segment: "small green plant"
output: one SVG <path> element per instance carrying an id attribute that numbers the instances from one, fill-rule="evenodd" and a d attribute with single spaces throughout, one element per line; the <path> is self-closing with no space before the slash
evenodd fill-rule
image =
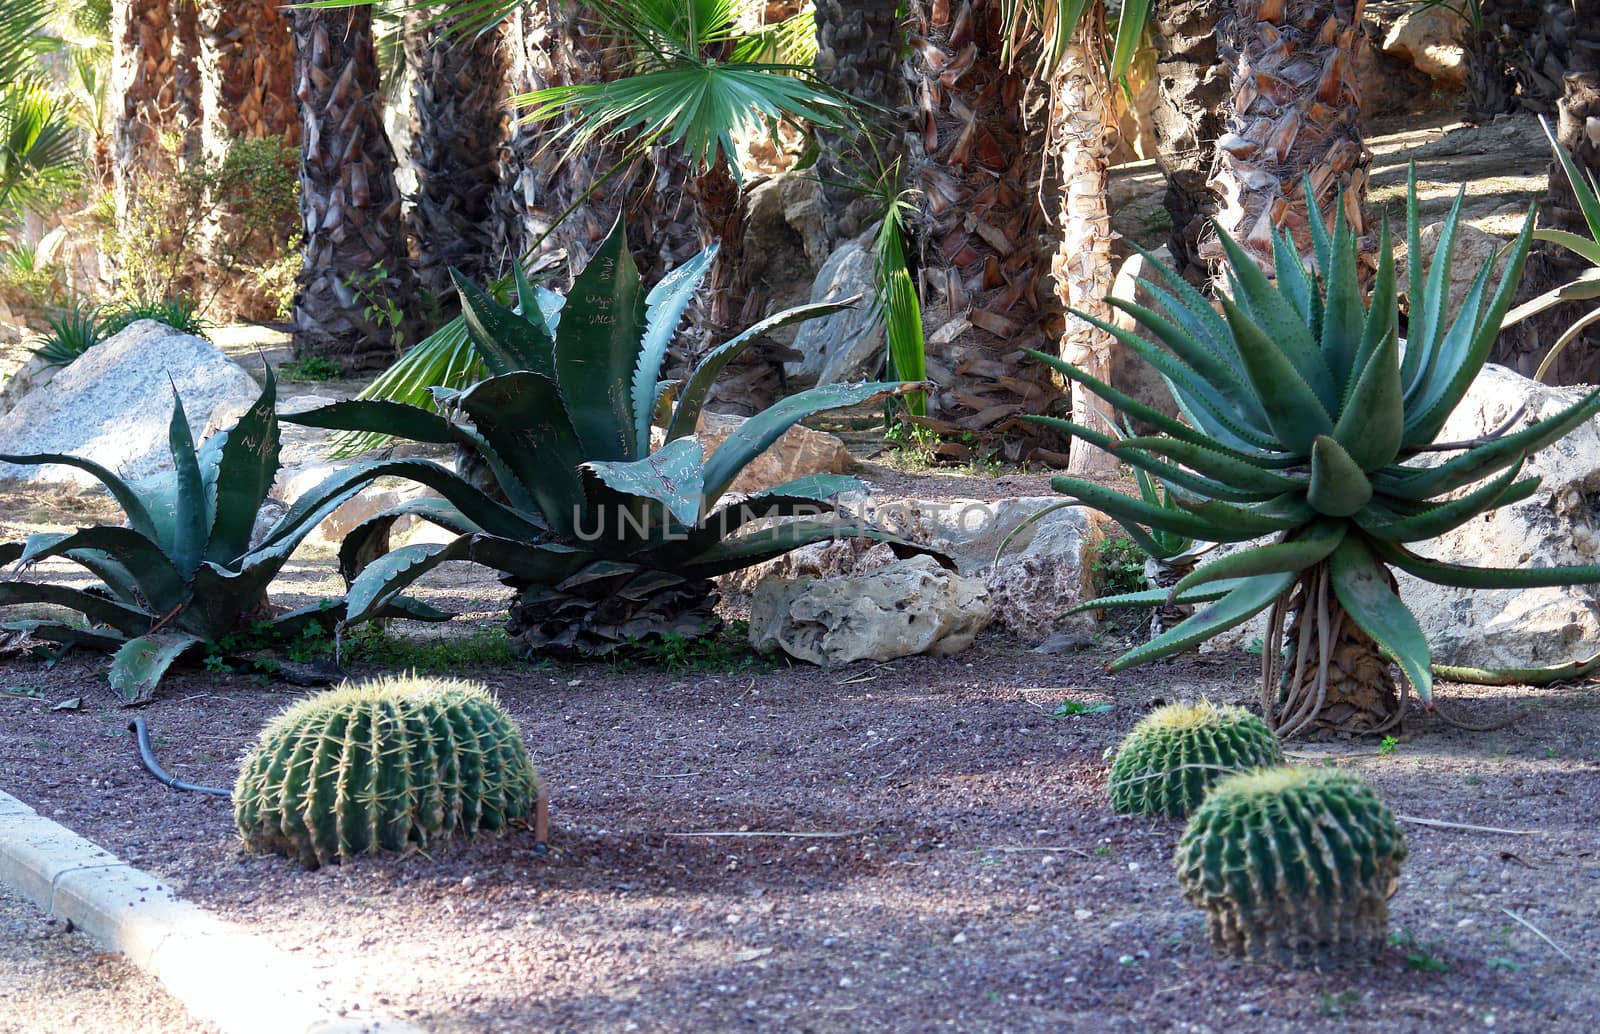
<path id="1" fill-rule="evenodd" d="M 452 838 L 497 830 L 534 815 L 541 786 L 516 725 L 482 686 L 465 681 L 410 677 L 347 685 L 294 704 L 269 723 L 241 767 L 234 794 L 236 824 L 248 851 L 279 853 L 314 868 L 365 853 L 422 851 Z"/>
<path id="2" fill-rule="evenodd" d="M 213 325 L 198 314 L 198 305 L 195 299 L 175 294 L 160 300 L 129 301 L 108 308 L 103 315 L 103 335 L 110 337 L 138 320 L 151 319 L 184 333 L 207 339 L 206 330 Z"/>
<path id="3" fill-rule="evenodd" d="M 351 275 L 346 284 L 363 304 L 363 316 L 387 333 L 396 352 L 404 351 L 405 342 L 406 320 L 404 311 L 388 290 L 389 272 L 381 261 L 363 273 Z"/>
<path id="4" fill-rule="evenodd" d="M 1482 785 L 1484 781 L 1483 777 L 1475 772 L 1467 775 L 1463 780 L 1466 785 L 1473 786 Z"/>
<path id="5" fill-rule="evenodd" d="M 1090 703 L 1068 698 L 1062 701 L 1049 715 L 1053 718 L 1065 718 L 1107 713 L 1113 710 L 1112 705 L 1107 703 Z"/>
<path id="6" fill-rule="evenodd" d="M 346 639 L 344 656 L 351 661 L 382 667 L 414 671 L 421 674 L 446 674 L 472 669 L 503 667 L 518 663 L 512 640 L 501 627 L 476 627 L 467 633 L 423 637 L 400 637 L 374 623 Z"/>
<path id="7" fill-rule="evenodd" d="M 630 640 L 608 658 L 613 670 L 624 671 L 642 667 L 671 672 L 714 672 L 769 671 L 777 666 L 776 654 L 757 651 L 750 645 L 748 621 L 736 620 L 711 634 L 694 638 L 671 632 L 641 640 Z"/>
<path id="8" fill-rule="evenodd" d="M 1219 707 L 1203 700 L 1197 704 L 1175 703 L 1156 709 L 1142 719 L 1119 746 L 1110 771 L 1109 788 L 1114 811 L 1180 817 L 1197 807 L 1210 787 L 1229 773 L 1283 763 L 1283 755 L 1276 735 L 1259 718 L 1236 706 Z"/>
<path id="9" fill-rule="evenodd" d="M 110 335 L 96 309 L 75 298 L 53 311 L 47 318 L 48 330 L 31 349 L 34 354 L 54 365 L 66 366 Z"/>
<path id="10" fill-rule="evenodd" d="M 342 373 L 339 366 L 333 361 L 321 356 L 306 356 L 281 364 L 277 373 L 284 381 L 299 382 L 320 382 L 338 379 Z"/>
<path id="11" fill-rule="evenodd" d="M 1403 928 L 1389 936 L 1389 943 L 1397 948 L 1405 956 L 1408 967 L 1421 972 L 1443 973 L 1449 971 L 1450 966 L 1433 953 L 1440 947 L 1438 942 L 1421 943 L 1409 929 Z"/>
<path id="12" fill-rule="evenodd" d="M 1387 756 L 1392 755 L 1396 752 L 1399 741 L 1395 736 L 1386 736 L 1381 739 L 1378 749 L 1379 756 Z"/>
<path id="13" fill-rule="evenodd" d="M 1145 571 L 1146 553 L 1128 536 L 1107 536 L 1099 545 L 1091 564 L 1096 590 L 1103 595 L 1112 596 L 1138 592 L 1146 588 Z"/>
<path id="14" fill-rule="evenodd" d="M 1511 959 L 1500 956 L 1487 958 L 1486 963 L 1487 968 L 1494 970 L 1504 970 L 1510 972 L 1517 972 L 1522 968 L 1521 964 Z"/>
<path id="15" fill-rule="evenodd" d="M 1320 992 L 1321 1002 L 1319 1010 L 1321 1016 L 1333 1018 L 1342 1018 L 1348 1009 L 1360 1001 L 1361 995 L 1360 991 L 1348 990 L 1336 993 L 1324 990 Z"/>

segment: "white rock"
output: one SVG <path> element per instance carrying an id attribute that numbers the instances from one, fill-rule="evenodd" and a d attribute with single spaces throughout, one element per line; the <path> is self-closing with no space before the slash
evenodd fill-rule
<path id="1" fill-rule="evenodd" d="M 852 240 L 843 242 L 828 256 L 814 282 L 810 299 L 813 304 L 861 296 L 855 307 L 824 318 L 803 322 L 792 346 L 805 357 L 798 362 L 784 364 L 787 376 L 802 386 L 871 379 L 877 373 L 885 352 L 882 316 L 874 311 L 872 303 L 875 289 L 875 262 L 872 245 L 875 228 Z"/>
<path id="2" fill-rule="evenodd" d="M 923 653 L 946 655 L 965 649 L 989 622 L 991 607 L 984 583 L 944 570 L 931 557 L 919 556 L 858 576 L 833 579 L 769 579 L 758 586 L 751 605 L 750 640 L 759 650 L 780 647 L 793 657 L 828 667 L 863 659 L 883 661 Z"/>
<path id="3" fill-rule="evenodd" d="M 248 373 L 210 343 L 151 320 L 140 320 L 84 354 L 40 389 L 31 392 L 0 419 L 0 453 L 64 452 L 92 460 L 134 481 L 171 468 L 167 434 L 173 407 L 172 384 L 181 395 L 192 435 L 198 442 L 217 411 L 256 399 L 261 389 Z M 32 481 L 93 485 L 99 482 L 78 469 L 55 465 L 29 468 L 0 463 L 0 476 Z"/>

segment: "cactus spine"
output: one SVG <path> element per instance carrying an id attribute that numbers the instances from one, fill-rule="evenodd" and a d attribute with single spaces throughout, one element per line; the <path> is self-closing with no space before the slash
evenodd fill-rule
<path id="1" fill-rule="evenodd" d="M 348 685 L 293 704 L 268 725 L 242 766 L 234 794 L 236 822 L 248 851 L 284 853 L 313 868 L 364 853 L 404 852 L 462 835 L 503 828 L 509 821 L 532 815 L 541 786 L 515 724 L 480 685 L 464 681 L 407 677 Z"/>
<path id="2" fill-rule="evenodd" d="M 1114 811 L 1182 817 L 1198 806 L 1210 786 L 1231 772 L 1284 763 L 1278 738 L 1265 723 L 1240 707 L 1217 707 L 1203 700 L 1196 704 L 1172 704 L 1156 709 L 1140 721 L 1121 744 L 1111 767 L 1109 789 Z"/>

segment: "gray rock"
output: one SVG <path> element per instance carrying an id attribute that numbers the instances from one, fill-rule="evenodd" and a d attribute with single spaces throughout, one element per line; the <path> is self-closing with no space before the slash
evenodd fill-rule
<path id="1" fill-rule="evenodd" d="M 0 390 L 0 415 L 8 413 L 27 395 L 51 382 L 64 368 L 34 354 L 21 364 L 5 381 Z"/>
<path id="2" fill-rule="evenodd" d="M 67 453 L 92 460 L 134 481 L 170 469 L 168 430 L 172 412 L 174 384 L 181 397 L 192 434 L 198 442 L 216 412 L 257 398 L 261 387 L 240 367 L 209 342 L 150 320 L 139 321 L 92 349 L 55 376 L 48 385 L 31 392 L 0 419 L 0 453 Z M 0 463 L 0 477 L 91 486 L 98 482 L 78 469 L 55 465 L 31 468 Z"/>
<path id="3" fill-rule="evenodd" d="M 835 301 L 859 295 L 861 301 L 852 309 L 802 324 L 792 347 L 804 356 L 800 361 L 785 364 L 785 374 L 800 386 L 872 379 L 883 361 L 885 342 L 881 315 L 873 310 L 874 285 L 873 229 L 857 238 L 842 243 L 830 254 L 813 283 L 810 299 L 812 303 Z"/>
<path id="4" fill-rule="evenodd" d="M 988 593 L 982 582 L 943 569 L 931 557 L 921 556 L 887 565 L 867 574 L 833 579 L 768 579 L 758 587 L 751 605 L 750 639 L 759 650 L 779 647 L 795 658 L 826 666 L 840 665 L 863 659 L 882 661 L 919 654 L 949 655 L 967 648 L 989 622 L 991 610 Z"/>

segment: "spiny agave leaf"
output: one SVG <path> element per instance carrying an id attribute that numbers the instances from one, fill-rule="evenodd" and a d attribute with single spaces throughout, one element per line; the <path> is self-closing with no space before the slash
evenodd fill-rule
<path id="1" fill-rule="evenodd" d="M 835 512 L 835 505 L 831 500 L 840 493 L 864 490 L 864 486 L 854 478 L 838 475 L 811 475 L 750 496 L 725 506 L 708 516 L 701 527 L 689 531 L 681 545 L 685 555 L 698 555 L 732 535 L 746 524 L 759 520 L 784 517 L 816 517 Z M 672 550 L 672 543 L 663 543 L 665 549 Z"/>
<path id="2" fill-rule="evenodd" d="M 110 626 L 125 636 L 137 635 L 149 630 L 154 619 L 151 614 L 115 601 L 97 593 L 52 584 L 15 581 L 0 581 L 0 608 L 11 605 L 41 603 L 65 607 L 81 613 L 94 624 Z"/>
<path id="3" fill-rule="evenodd" d="M 543 321 L 524 317 L 500 305 L 457 270 L 451 269 L 451 275 L 458 289 L 465 327 L 475 346 L 478 355 L 493 376 L 521 371 L 530 371 L 554 377 L 554 343 Z"/>
<path id="4" fill-rule="evenodd" d="M 1253 363 L 1244 343 L 1239 341 L 1239 323 L 1249 323 L 1257 334 L 1272 343 L 1301 381 L 1307 385 L 1326 413 L 1337 405 L 1338 396 L 1327 364 L 1308 328 L 1285 297 L 1271 284 L 1266 275 L 1233 239 L 1219 227 L 1218 237 L 1226 253 L 1237 288 L 1234 300 L 1228 303 L 1238 311 L 1225 313 L 1241 352 L 1247 375 L 1259 367 L 1259 360 Z M 1263 396 L 1259 379 L 1252 374 L 1251 379 L 1264 405 L 1271 406 L 1271 400 Z"/>
<path id="5" fill-rule="evenodd" d="M 129 527 L 96 526 L 65 534 L 40 534 L 30 536 L 20 562 L 25 565 L 54 556 L 64 556 L 89 566 L 81 557 L 86 552 L 104 553 L 127 571 L 151 610 L 164 615 L 188 598 L 187 580 L 157 545 Z"/>
<path id="6" fill-rule="evenodd" d="M 402 516 L 415 516 L 457 535 L 479 534 L 483 529 L 463 516 L 454 505 L 443 499 L 424 497 L 410 500 L 375 514 L 358 523 L 341 541 L 338 553 L 338 566 L 347 586 L 372 559 L 387 552 L 388 535 L 396 520 Z"/>
<path id="7" fill-rule="evenodd" d="M 1034 422 L 1056 428 L 1112 454 L 1141 472 L 1148 471 L 1171 483 L 1181 485 L 1191 491 L 1237 502 L 1260 502 L 1296 486 L 1285 479 L 1287 487 L 1278 487 L 1270 491 L 1262 491 L 1246 486 L 1237 487 L 1224 481 L 1191 472 L 1157 457 L 1131 440 L 1120 441 L 1104 434 L 1060 418 L 1040 418 Z M 1159 439 L 1147 439 L 1164 451 L 1167 443 Z M 1223 466 L 1237 462 L 1215 455 Z M 1186 447 L 1184 443 L 1175 443 L 1180 452 Z M 1263 473 L 1251 468 L 1252 473 Z"/>
<path id="8" fill-rule="evenodd" d="M 593 550 L 556 542 L 543 542 L 512 539 L 485 534 L 471 536 L 467 559 L 501 573 L 512 583 L 555 585 L 597 560 Z"/>
<path id="9" fill-rule="evenodd" d="M 1332 436 L 1361 471 L 1375 471 L 1393 462 L 1398 455 L 1403 441 L 1405 412 L 1400 379 L 1398 339 L 1391 333 L 1368 358 L 1364 368 L 1358 371 Z"/>
<path id="10" fill-rule="evenodd" d="M 23 554 L 24 547 L 22 543 L 12 542 L 0 543 L 0 568 L 19 558 Z"/>
<path id="11" fill-rule="evenodd" d="M 1537 588 L 1585 584 L 1600 584 L 1600 565 L 1581 565 L 1521 568 L 1480 568 L 1424 558 L 1396 543 L 1374 540 L 1369 545 L 1381 559 L 1420 579 L 1442 586 L 1488 590 Z"/>
<path id="12" fill-rule="evenodd" d="M 439 414 L 419 407 L 395 401 L 354 399 L 335 403 L 299 413 L 285 414 L 280 418 L 285 422 L 304 426 L 356 432 L 374 432 L 429 444 L 453 444 L 458 440 L 453 423 Z"/>
<path id="13" fill-rule="evenodd" d="M 504 460 L 552 528 L 570 536 L 585 502 L 578 466 L 589 456 L 586 443 L 582 445 L 555 383 L 538 373 L 520 372 L 486 380 L 461 397 L 460 404 L 488 444 Z M 498 534 L 505 533 L 480 520 L 486 529 Z"/>
<path id="14" fill-rule="evenodd" d="M 591 473 L 609 487 L 629 497 L 652 500 L 661 504 L 676 519 L 686 525 L 698 524 L 704 495 L 705 466 L 702 447 L 698 441 L 686 438 L 670 442 L 653 454 L 632 462 L 611 462 L 597 461 L 583 464 L 582 469 Z"/>
<path id="15" fill-rule="evenodd" d="M 1219 600 L 1205 607 L 1157 637 L 1117 658 L 1107 669 L 1113 673 L 1181 652 L 1252 618 L 1288 591 L 1298 577 L 1294 572 L 1248 578 Z"/>
<path id="16" fill-rule="evenodd" d="M 1263 575 L 1302 572 L 1327 558 L 1345 537 L 1347 526 L 1345 522 L 1324 520 L 1312 524 L 1300 536 L 1288 541 L 1261 546 L 1209 562 L 1179 580 L 1170 590 L 1174 600 L 1188 590 L 1216 581 L 1241 579 Z"/>
<path id="17" fill-rule="evenodd" d="M 1339 603 L 1360 628 L 1394 658 L 1426 707 L 1432 707 L 1431 654 L 1425 637 L 1414 616 L 1391 588 L 1382 568 L 1358 536 L 1347 536 L 1332 554 L 1329 568 L 1331 583 Z"/>
<path id="18" fill-rule="evenodd" d="M 1416 515 L 1397 520 L 1384 519 L 1373 506 L 1355 515 L 1355 520 L 1370 537 L 1378 540 L 1399 542 L 1414 541 L 1436 537 L 1456 528 L 1482 513 L 1525 499 L 1538 489 L 1539 478 L 1531 478 L 1519 483 L 1514 482 L 1524 462 L 1520 459 L 1511 468 L 1498 478 L 1471 492 Z"/>
<path id="19" fill-rule="evenodd" d="M 705 506 L 710 507 L 720 498 L 744 468 L 798 422 L 819 412 L 867 403 L 883 397 L 918 389 L 921 385 L 902 382 L 864 382 L 855 384 L 837 383 L 816 387 L 785 398 L 740 424 L 719 446 L 706 461 L 704 474 Z"/>
<path id="20" fill-rule="evenodd" d="M 448 543 L 424 543 L 406 546 L 384 555 L 367 566 L 351 583 L 345 595 L 346 614 L 342 624 L 347 627 L 371 620 L 393 599 L 423 576 L 447 561 L 466 558 L 471 545 L 471 536 L 461 536 Z"/>
<path id="21" fill-rule="evenodd" d="M 188 634 L 164 632 L 147 635 L 124 643 L 113 657 L 108 678 L 110 685 L 118 694 L 124 706 L 136 706 L 150 701 L 159 682 L 169 667 L 184 653 L 204 643 L 200 638 Z"/>
<path id="22" fill-rule="evenodd" d="M 1336 203 L 1339 212 L 1332 248 L 1331 266 L 1323 266 L 1324 302 L 1319 350 L 1332 376 L 1336 392 L 1342 395 L 1348 382 L 1357 372 L 1356 363 L 1366 316 L 1362 303 L 1362 291 L 1357 268 L 1355 233 L 1344 225 L 1342 200 Z"/>
<path id="23" fill-rule="evenodd" d="M 1081 602 L 1063 613 L 1067 616 L 1091 610 L 1114 609 L 1150 608 L 1166 605 L 1169 601 L 1169 592 L 1168 588 L 1154 588 L 1145 590 L 1102 597 Z M 1221 599 L 1244 583 L 1243 578 L 1215 582 L 1186 590 L 1173 597 L 1170 601 L 1178 604 L 1209 603 Z"/>
<path id="24" fill-rule="evenodd" d="M 101 482 L 110 492 L 127 517 L 130 527 L 153 541 L 159 541 L 157 530 L 145 503 L 135 489 L 104 467 L 89 460 L 64 454 L 44 453 L 40 454 L 0 454 L 0 461 L 20 465 L 58 464 L 82 469 Z"/>
<path id="25" fill-rule="evenodd" d="M 213 516 L 204 559 L 225 565 L 247 552 L 258 512 L 271 489 L 279 467 L 279 431 L 275 411 L 276 381 L 268 364 L 262 394 L 232 427 L 216 433 L 201 446 L 202 466 L 212 470 L 210 501 Z"/>
<path id="26" fill-rule="evenodd" d="M 1219 299 L 1235 336 L 1248 377 L 1276 438 L 1289 451 L 1307 455 L 1316 435 L 1332 433 L 1333 424 L 1317 390 L 1307 383 L 1296 367 L 1272 339 L 1229 299 L 1224 296 Z"/>
<path id="27" fill-rule="evenodd" d="M 400 595 L 390 599 L 374 617 L 381 619 L 398 618 L 436 623 L 448 621 L 455 617 L 452 613 L 442 610 L 414 597 Z"/>
<path id="28" fill-rule="evenodd" d="M 673 440 L 694 434 L 706 400 L 715 381 L 727 364 L 765 335 L 784 326 L 812 319 L 820 318 L 854 307 L 860 296 L 854 296 L 840 301 L 806 305 L 788 309 L 761 320 L 708 353 L 693 370 L 687 383 L 683 386 L 667 432 L 667 440 Z"/>
<path id="29" fill-rule="evenodd" d="M 317 602 L 276 615 L 268 623 L 276 637 L 281 640 L 304 636 L 314 624 L 326 635 L 330 635 L 335 631 L 345 612 L 343 600 L 322 599 Z"/>
<path id="30" fill-rule="evenodd" d="M 36 619 L 0 622 L 0 630 L 22 632 L 35 639 L 97 651 L 116 651 L 127 641 L 123 635 L 94 630 L 66 623 Z"/>
<path id="31" fill-rule="evenodd" d="M 578 441 L 582 443 L 582 459 L 608 461 L 636 459 L 640 454 L 635 437 L 633 411 L 628 388 L 640 351 L 645 322 L 645 298 L 635 261 L 628 250 L 623 217 L 619 215 L 613 227 L 574 280 L 555 339 L 556 384 Z"/>
<path id="32" fill-rule="evenodd" d="M 818 521 L 797 520 L 727 539 L 696 556 L 676 570 L 686 578 L 711 578 L 746 568 L 782 555 L 807 544 L 831 539 L 860 538 L 889 544 L 897 556 L 930 555 L 947 567 L 951 565 L 949 558 L 939 551 L 877 528 L 853 525 L 829 519 Z"/>
<path id="33" fill-rule="evenodd" d="M 190 578 L 190 598 L 174 621 L 175 628 L 214 641 L 237 629 L 266 599 L 268 586 L 281 569 L 289 554 L 287 549 L 278 551 L 260 550 L 249 555 L 241 569 L 234 570 L 209 562 L 202 562 Z"/>
<path id="34" fill-rule="evenodd" d="M 1319 435 L 1313 443 L 1311 459 L 1311 478 L 1306 497 L 1311 507 L 1319 513 L 1334 517 L 1348 517 L 1361 511 L 1371 499 L 1373 492 L 1372 485 L 1362 469 L 1333 437 Z"/>
<path id="35" fill-rule="evenodd" d="M 209 536 L 209 524 L 205 491 L 191 433 L 181 401 L 174 389 L 174 410 L 169 426 L 169 445 L 174 465 L 176 486 L 173 542 L 170 559 L 179 572 L 186 577 L 197 568 L 204 556 Z"/>
<path id="36" fill-rule="evenodd" d="M 650 450 L 650 432 L 655 406 L 657 385 L 668 347 L 685 311 L 715 259 L 719 244 L 714 243 L 688 262 L 669 273 L 646 296 L 646 328 L 633 373 L 631 395 L 637 456 L 645 456 Z"/>

